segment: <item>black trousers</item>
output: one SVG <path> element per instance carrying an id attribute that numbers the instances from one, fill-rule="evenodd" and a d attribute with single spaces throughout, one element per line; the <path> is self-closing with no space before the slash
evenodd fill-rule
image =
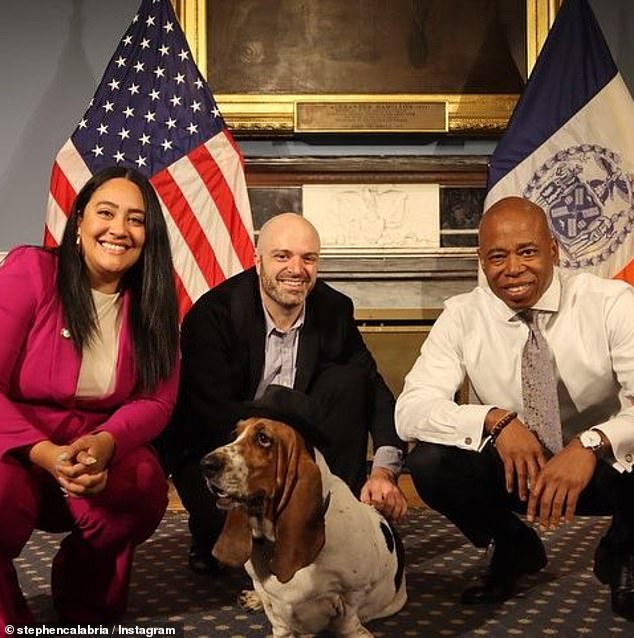
<path id="1" fill-rule="evenodd" d="M 374 402 L 373 387 L 367 373 L 359 367 L 350 365 L 329 366 L 318 375 L 307 392 L 320 407 L 318 429 L 327 443 L 319 447 L 332 472 L 344 480 L 358 497 L 366 478 L 366 461 L 370 416 L 369 411 Z M 192 459 L 173 472 L 172 479 L 183 505 L 189 514 L 189 527 L 192 537 L 192 545 L 201 551 L 210 551 L 222 531 L 224 512 L 216 508 L 214 495 L 207 488 L 199 463 L 201 457 Z"/>
<path id="2" fill-rule="evenodd" d="M 525 526 L 515 513 L 525 514 L 527 503 L 520 500 L 516 493 L 508 494 L 505 487 L 504 466 L 495 448 L 489 444 L 480 452 L 467 451 L 455 447 L 419 442 L 409 454 L 407 460 L 414 484 L 421 498 L 433 509 L 443 514 L 460 529 L 465 536 L 477 547 L 486 547 L 491 540 L 505 538 L 522 531 Z M 608 534 L 610 542 L 634 549 L 634 473 L 620 473 L 603 461 L 599 461 L 592 479 L 580 495 L 576 515 L 609 515 L 613 516 L 612 525 Z"/>

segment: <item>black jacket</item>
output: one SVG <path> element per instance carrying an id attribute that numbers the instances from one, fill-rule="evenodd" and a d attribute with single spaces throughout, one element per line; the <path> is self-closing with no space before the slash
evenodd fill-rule
<path id="1" fill-rule="evenodd" d="M 242 403 L 253 399 L 263 372 L 266 329 L 257 273 L 253 267 L 225 281 L 202 296 L 184 318 L 181 337 L 182 361 L 179 397 L 173 419 L 166 431 L 160 446 L 169 470 L 186 458 L 198 457 L 229 440 L 236 422 L 243 416 Z M 304 324 L 300 331 L 295 388 L 306 393 L 313 379 L 327 366 L 337 364 L 357 364 L 367 370 L 375 386 L 373 415 L 368 426 L 375 447 L 390 445 L 403 449 L 403 444 L 396 434 L 394 422 L 394 397 L 377 370 L 374 359 L 366 347 L 354 320 L 352 300 L 319 280 L 307 298 Z"/>

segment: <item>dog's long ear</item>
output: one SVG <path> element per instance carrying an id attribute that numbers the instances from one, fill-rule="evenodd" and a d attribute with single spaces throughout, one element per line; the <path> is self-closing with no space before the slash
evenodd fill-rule
<path id="1" fill-rule="evenodd" d="M 252 536 L 247 513 L 243 508 L 239 507 L 228 511 L 221 534 L 213 547 L 212 554 L 220 563 L 235 567 L 243 566 L 250 557 L 252 549 Z"/>
<path id="2" fill-rule="evenodd" d="M 287 470 L 287 479 L 292 485 L 283 505 L 277 516 L 275 528 L 276 539 L 270 566 L 271 572 L 283 583 L 288 582 L 298 570 L 314 561 L 325 543 L 325 528 L 320 469 L 307 452 L 302 441 L 300 450 L 294 452 L 297 456 L 289 462 Z"/>

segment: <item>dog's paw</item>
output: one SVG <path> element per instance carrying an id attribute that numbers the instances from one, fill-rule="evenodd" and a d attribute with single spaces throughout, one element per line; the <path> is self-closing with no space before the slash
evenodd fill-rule
<path id="1" fill-rule="evenodd" d="M 258 612 L 263 610 L 263 604 L 259 595 L 255 590 L 243 590 L 238 597 L 238 604 L 240 608 L 253 612 Z"/>

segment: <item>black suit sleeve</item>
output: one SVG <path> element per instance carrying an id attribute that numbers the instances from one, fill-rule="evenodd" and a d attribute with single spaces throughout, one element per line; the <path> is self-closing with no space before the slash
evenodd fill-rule
<path id="1" fill-rule="evenodd" d="M 248 379 L 247 349 L 244 345 L 231 316 L 230 305 L 202 297 L 184 318 L 181 334 L 181 345 L 182 357 L 179 396 L 173 417 L 160 442 L 159 446 L 167 471 L 172 471 L 185 461 L 201 458 L 204 454 L 231 439 L 234 428 L 242 413 L 241 404 L 246 398 Z"/>

